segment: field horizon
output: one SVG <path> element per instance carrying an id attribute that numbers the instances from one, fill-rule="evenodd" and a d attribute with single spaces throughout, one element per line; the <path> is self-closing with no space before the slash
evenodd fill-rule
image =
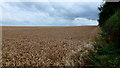
<path id="1" fill-rule="evenodd" d="M 98 27 L 98 25 L 89 25 L 87 26 L 0 26 L 1 27 Z"/>

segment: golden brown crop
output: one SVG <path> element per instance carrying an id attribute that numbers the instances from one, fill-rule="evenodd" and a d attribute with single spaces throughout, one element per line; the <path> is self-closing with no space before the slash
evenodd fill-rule
<path id="1" fill-rule="evenodd" d="M 88 42 L 93 35 L 94 37 L 97 33 L 97 30 L 96 30 L 98 27 L 79 26 L 77 27 L 2 27 L 3 29 L 2 34 L 2 62 L 3 66 L 65 66 L 74 65 L 75 63 L 75 59 L 74 61 L 70 61 L 70 59 L 73 59 L 73 54 L 75 54 L 79 51 L 85 50 L 84 49 L 85 45 L 83 44 L 88 45 L 84 43 L 87 42 Z M 79 64 L 80 65 L 82 65 L 83 60 L 81 58 Z"/>

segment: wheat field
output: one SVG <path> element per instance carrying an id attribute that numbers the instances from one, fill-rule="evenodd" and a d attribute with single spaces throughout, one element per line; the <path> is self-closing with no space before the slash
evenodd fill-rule
<path id="1" fill-rule="evenodd" d="M 92 38 L 98 33 L 98 27 L 96 26 L 82 26 L 64 27 L 17 27 L 3 26 L 2 29 L 2 65 L 5 66 L 71 66 L 80 65 L 84 65 L 84 59 L 82 59 L 83 56 L 81 55 L 87 54 L 87 50 L 86 52 L 84 47 L 92 49 L 92 46 L 87 44 L 91 39 Z M 75 60 L 77 59 L 76 55 L 81 57 L 79 60 L 79 62 Z M 83 52 L 78 54 L 77 53 L 81 51 L 85 51 Z"/>

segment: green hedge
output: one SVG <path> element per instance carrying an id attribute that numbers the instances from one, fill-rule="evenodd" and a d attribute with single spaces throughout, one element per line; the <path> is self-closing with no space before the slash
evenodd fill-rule
<path id="1" fill-rule="evenodd" d="M 108 19 L 106 23 L 102 29 L 103 29 L 103 34 L 105 38 L 106 36 L 106 41 L 111 41 L 115 43 L 116 43 L 117 47 L 120 48 L 120 10 L 118 11 L 112 16 Z"/>
<path id="2" fill-rule="evenodd" d="M 95 41 L 96 41 L 94 44 L 95 49 L 95 53 L 90 56 L 90 61 L 92 62 L 89 62 L 96 66 L 104 66 L 111 67 L 115 66 L 115 68 L 120 68 L 120 10 L 118 11 L 114 14 L 107 20 L 105 25 L 102 27 L 101 27 L 103 32 L 99 35 L 97 36 Z"/>

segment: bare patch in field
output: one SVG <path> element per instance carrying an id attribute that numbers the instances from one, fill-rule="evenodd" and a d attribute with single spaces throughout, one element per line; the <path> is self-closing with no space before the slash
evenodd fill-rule
<path id="1" fill-rule="evenodd" d="M 2 39 L 2 62 L 3 66 L 71 66 L 80 65 L 84 65 L 84 62 L 82 58 L 80 58 L 79 62 L 74 60 L 77 58 L 75 57 L 77 54 L 81 56 L 87 54 L 86 50 L 84 49 L 87 47 L 91 49 L 92 46 L 87 44 L 86 43 L 90 41 L 90 37 L 91 38 L 97 34 L 97 28 L 99 27 L 89 27 L 85 26 L 87 27 L 3 27 L 2 32 L 3 32 Z M 78 54 L 77 52 L 81 52 L 79 51 L 84 51 L 82 52 Z"/>

